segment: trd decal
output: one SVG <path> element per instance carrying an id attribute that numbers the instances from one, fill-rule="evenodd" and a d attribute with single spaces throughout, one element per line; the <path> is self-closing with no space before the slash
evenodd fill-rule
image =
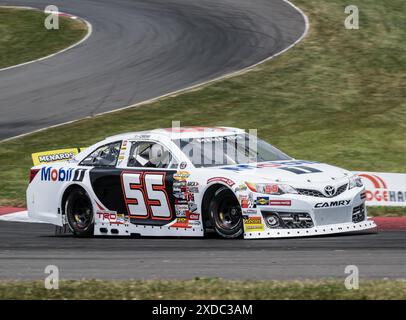
<path id="1" fill-rule="evenodd" d="M 173 216 L 165 184 L 166 172 L 127 172 L 123 171 L 121 175 L 121 179 L 124 196 L 130 218 L 144 219 L 171 220 Z"/>
<path id="2" fill-rule="evenodd" d="M 305 166 L 296 166 L 292 167 L 281 167 L 277 169 L 288 171 L 297 174 L 305 174 L 314 173 L 318 173 L 323 172 L 317 169 Z"/>

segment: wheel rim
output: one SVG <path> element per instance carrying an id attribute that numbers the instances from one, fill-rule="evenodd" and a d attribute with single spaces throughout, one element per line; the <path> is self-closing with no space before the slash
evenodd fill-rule
<path id="1" fill-rule="evenodd" d="M 90 202 L 87 198 L 83 197 L 78 198 L 73 204 L 71 208 L 71 213 L 72 221 L 76 228 L 82 230 L 88 228 L 92 221 L 92 207 Z"/>
<path id="2" fill-rule="evenodd" d="M 217 212 L 215 216 L 215 220 L 217 224 L 220 228 L 224 230 L 231 231 L 235 229 L 240 227 L 242 219 L 241 209 L 239 204 L 234 197 L 228 196 L 223 199 L 219 204 Z"/>

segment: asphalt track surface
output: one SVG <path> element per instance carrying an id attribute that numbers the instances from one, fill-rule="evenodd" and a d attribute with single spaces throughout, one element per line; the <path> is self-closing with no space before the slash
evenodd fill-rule
<path id="1" fill-rule="evenodd" d="M 406 278 L 406 231 L 384 231 L 377 233 L 370 233 L 289 239 L 243 240 L 222 240 L 212 235 L 205 239 L 199 238 L 98 238 L 81 239 L 68 235 L 55 236 L 53 226 L 43 224 L 14 222 L 1 222 L 0 227 L 0 279 L 44 279 L 45 275 L 44 270 L 47 265 L 57 265 L 62 279 L 98 278 L 103 279 L 190 279 L 196 277 L 221 277 L 227 279 L 291 279 L 346 278 L 345 269 L 346 265 L 358 265 L 361 279 Z"/>
<path id="2" fill-rule="evenodd" d="M 59 6 L 59 10 L 84 18 L 93 25 L 93 33 L 87 41 L 68 51 L 39 62 L 0 72 L 0 140 L 54 125 L 120 108 L 219 77 L 252 65 L 281 51 L 299 39 L 303 34 L 306 26 L 304 18 L 298 10 L 282 0 L 87 0 L 53 0 L 51 4 Z M 1 5 L 23 5 L 44 9 L 50 1 L 32 0 L 1 1 Z"/>

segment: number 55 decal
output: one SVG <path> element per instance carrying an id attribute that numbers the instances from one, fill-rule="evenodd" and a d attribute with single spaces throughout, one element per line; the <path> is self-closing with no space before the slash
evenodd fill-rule
<path id="1" fill-rule="evenodd" d="M 170 220 L 172 219 L 172 211 L 168 196 L 165 187 L 166 172 L 122 172 L 121 177 L 122 188 L 128 212 L 131 218 L 145 219 Z"/>

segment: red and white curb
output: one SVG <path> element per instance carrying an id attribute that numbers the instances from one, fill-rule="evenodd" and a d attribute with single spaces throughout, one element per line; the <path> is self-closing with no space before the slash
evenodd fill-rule
<path id="1" fill-rule="evenodd" d="M 404 217 L 375 217 L 371 218 L 377 225 L 378 226 L 378 230 L 406 230 L 406 216 Z"/>
<path id="2" fill-rule="evenodd" d="M 18 222 L 37 223 L 41 223 L 41 221 L 33 219 L 29 217 L 26 208 L 4 207 L 0 207 L 0 221 Z M 378 231 L 381 230 L 406 230 L 406 216 L 404 217 L 373 217 L 369 219 L 372 220 L 376 223 L 378 227 Z"/>

